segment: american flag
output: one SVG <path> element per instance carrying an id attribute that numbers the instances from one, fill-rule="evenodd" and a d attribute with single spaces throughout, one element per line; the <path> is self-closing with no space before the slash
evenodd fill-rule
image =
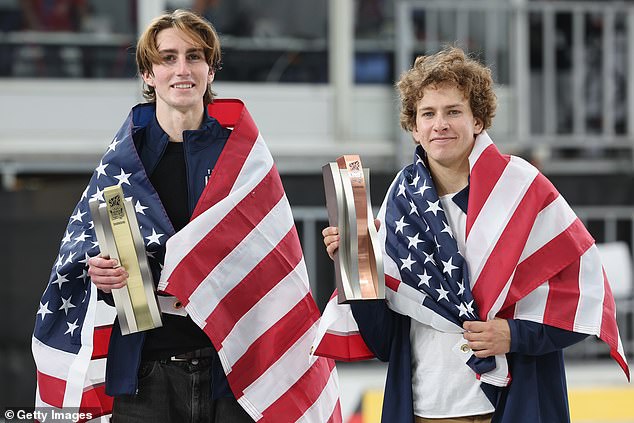
<path id="1" fill-rule="evenodd" d="M 116 312 L 97 297 L 97 291 L 87 275 L 87 259 L 99 253 L 87 202 L 93 197 L 103 201 L 103 187 L 120 184 L 127 198 L 132 199 L 150 260 L 172 268 L 168 292 L 193 290 L 192 279 L 181 277 L 183 270 L 195 275 L 215 260 L 219 252 L 239 254 L 245 259 L 262 258 L 257 264 L 257 278 L 245 274 L 242 282 L 233 280 L 225 274 L 203 303 L 218 303 L 214 313 L 201 321 L 199 311 L 188 296 L 181 297 L 188 306 L 192 317 L 208 333 L 221 354 L 231 387 L 239 401 L 257 421 L 276 421 L 341 422 L 337 374 L 332 360 L 310 358 L 308 348 L 299 340 L 310 337 L 320 315 L 308 290 L 308 281 L 298 238 L 282 186 L 271 157 L 244 105 L 240 101 L 216 100 L 208 112 L 223 124 L 234 128 L 189 224 L 176 235 L 155 191 L 148 180 L 132 140 L 133 125 L 131 112 L 95 171 L 70 220 L 37 314 L 32 346 L 37 368 L 36 406 L 90 411 L 94 418 L 112 411 L 112 398 L 105 395 L 104 386 L 108 342 Z M 179 266 L 172 253 L 165 259 L 165 243 L 171 237 L 184 241 L 203 234 L 210 245 L 203 249 L 190 244 L 190 253 L 182 256 L 184 263 Z M 246 346 L 241 362 L 221 348 L 230 345 L 225 338 Z M 265 333 L 250 321 L 256 315 L 279 319 Z M 257 228 L 263 227 L 270 233 L 286 232 L 276 245 L 267 244 L 273 238 L 256 237 Z M 209 226 L 209 217 L 219 215 L 243 217 L 242 224 L 220 218 L 216 226 Z M 259 403 L 250 393 L 269 390 Z M 269 208 L 271 198 L 278 196 L 279 204 Z M 206 281 L 200 289 L 210 291 L 210 283 Z M 226 289 L 231 280 L 238 289 Z M 222 333 L 227 334 L 219 344 L 217 337 Z M 257 255 L 268 248 L 270 252 L 262 257 Z M 252 378 L 252 384 L 243 385 L 248 378 Z M 293 337 L 299 337 L 294 343 L 287 342 Z M 169 242 L 173 249 L 179 241 Z M 301 291 L 303 299 L 294 300 Z M 199 300 L 205 292 L 197 291 Z M 233 366 L 227 367 L 227 356 Z M 197 258 L 202 263 L 190 264 Z M 282 367 L 287 373 L 279 376 Z"/>
<path id="2" fill-rule="evenodd" d="M 254 420 L 265 422 L 341 422 L 341 415 L 338 394 L 338 381 L 334 361 L 309 355 L 320 315 L 309 289 L 307 272 L 289 204 L 272 158 L 250 115 L 241 103 L 231 103 L 230 114 L 223 116 L 214 108 L 224 104 L 216 100 L 209 113 L 233 128 L 232 134 L 211 176 L 207 190 L 202 195 L 191 222 L 169 240 L 159 289 L 180 298 L 191 317 L 207 334 L 216 348 L 235 397 Z"/>
<path id="3" fill-rule="evenodd" d="M 37 369 L 36 406 L 62 408 L 66 410 L 85 410 L 95 417 L 111 414 L 113 399 L 105 394 L 105 372 L 108 344 L 116 311 L 103 301 L 98 299 L 97 292 L 87 273 L 88 259 L 99 254 L 99 250 L 87 201 L 94 199 L 104 202 L 103 191 L 105 187 L 118 184 L 122 186 L 125 196 L 132 200 L 150 260 L 156 260 L 161 264 L 166 239 L 174 232 L 157 195 L 146 176 L 132 140 L 132 111 L 111 143 L 93 174 L 70 218 L 61 243 L 59 252 L 38 309 L 32 342 L 32 349 Z"/>
<path id="4" fill-rule="evenodd" d="M 459 332 L 464 320 L 488 320 L 496 317 L 528 320 L 599 337 L 608 344 L 612 357 L 621 365 L 629 380 L 629 370 L 618 332 L 614 300 L 593 239 L 554 186 L 530 164 L 516 157 L 501 155 L 485 131 L 477 138 L 470 157 L 470 180 L 464 257 L 460 254 L 419 149 L 415 162 L 399 173 L 389 190 L 378 217 L 384 223 L 378 232 L 383 247 L 386 278 L 386 298 L 391 309 L 446 332 Z M 333 297 L 326 308 L 316 340 L 316 354 L 344 360 L 356 360 L 368 356 L 367 346 L 363 346 L 349 306 L 337 304 Z M 495 369 L 482 375 L 480 380 L 498 386 L 505 386 L 510 381 L 505 357 L 497 356 Z"/>

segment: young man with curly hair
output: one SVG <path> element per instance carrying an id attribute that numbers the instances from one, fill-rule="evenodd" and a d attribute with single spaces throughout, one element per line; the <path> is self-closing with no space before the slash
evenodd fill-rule
<path id="1" fill-rule="evenodd" d="M 383 252 L 386 281 L 386 301 L 353 302 L 348 306 L 331 301 L 324 312 L 352 319 L 369 351 L 359 353 L 356 359 L 372 355 L 389 362 L 383 408 L 383 422 L 413 423 L 434 422 L 552 423 L 570 421 L 562 350 L 592 334 L 608 342 L 614 357 L 628 372 L 615 323 L 614 301 L 604 279 L 595 243 L 550 182 L 521 158 L 501 155 L 487 134 L 497 107 L 490 70 L 465 54 L 460 48 L 447 48 L 437 54 L 418 57 L 411 69 L 403 74 L 397 85 L 401 100 L 400 126 L 411 133 L 417 147 L 413 163 L 399 172 L 386 197 L 377 220 Z M 338 228 L 330 227 L 323 229 L 324 242 L 331 259 L 339 246 Z M 315 353 L 342 359 L 328 349 L 327 340 L 343 338 L 325 336 Z"/>

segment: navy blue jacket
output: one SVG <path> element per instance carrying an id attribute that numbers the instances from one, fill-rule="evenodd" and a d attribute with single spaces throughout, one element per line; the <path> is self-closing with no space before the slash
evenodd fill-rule
<path id="1" fill-rule="evenodd" d="M 496 408 L 492 423 L 561 423 L 570 421 L 562 349 L 584 339 L 587 335 L 575 333 L 528 321 L 508 320 L 511 332 L 511 351 L 506 355 L 513 381 L 504 389 L 482 383 L 482 389 Z M 414 423 L 411 365 L 410 319 L 389 309 L 384 301 L 351 303 L 351 307 L 363 339 L 378 359 L 389 362 L 383 403 L 382 422 L 399 423 Z"/>
<path id="2" fill-rule="evenodd" d="M 187 172 L 189 213 L 192 213 L 204 189 L 210 173 L 214 167 L 231 131 L 222 127 L 216 120 L 205 113 L 200 129 L 184 132 L 184 150 Z M 122 336 L 117 318 L 110 339 L 106 372 L 106 393 L 111 396 L 134 394 L 137 389 L 137 376 L 145 335 L 144 331 Z M 166 149 L 169 138 L 159 125 L 156 119 L 154 104 L 139 104 L 133 108 L 133 122 L 132 133 L 136 148 L 147 175 L 151 175 Z M 213 362 L 212 394 L 214 398 L 232 395 L 217 355 Z M 160 266 L 150 261 L 155 282 L 160 278 Z M 101 293 L 103 299 L 112 304 L 112 297 Z M 173 229 L 169 236 L 173 235 Z"/>
<path id="3" fill-rule="evenodd" d="M 506 354 L 512 379 L 509 386 L 501 388 L 482 383 L 481 387 L 496 409 L 491 423 L 562 423 L 570 421 L 563 356 L 562 349 L 584 339 L 588 335 L 576 333 L 537 323 L 519 320 L 508 320 L 511 334 L 510 352 Z M 366 302 L 354 302 L 350 304 L 362 338 L 378 359 L 389 362 L 383 404 L 382 421 L 393 423 L 414 423 L 411 363 L 410 318 L 392 311 L 383 300 Z M 454 196 L 453 201 L 466 213 L 469 192 L 468 187 Z"/>

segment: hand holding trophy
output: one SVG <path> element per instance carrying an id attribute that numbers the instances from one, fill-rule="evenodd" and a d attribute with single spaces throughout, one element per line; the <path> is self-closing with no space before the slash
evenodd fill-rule
<path id="1" fill-rule="evenodd" d="M 100 204 L 97 199 L 90 200 L 89 204 L 95 228 L 95 232 L 102 256 L 108 256 L 117 260 L 129 273 L 127 284 L 123 288 L 113 289 L 112 292 L 121 329 L 123 335 L 151 329 L 162 326 L 161 317 L 156 298 L 153 280 L 135 213 L 130 200 L 125 200 L 121 186 L 111 186 L 104 189 L 105 202 Z"/>
<path id="2" fill-rule="evenodd" d="M 359 155 L 344 155 L 322 167 L 323 178 L 330 226 L 337 227 L 340 235 L 339 247 L 334 257 L 337 290 L 339 303 L 346 303 L 350 301 L 385 299 L 385 282 L 382 255 L 371 207 L 369 185 L 369 169 L 363 169 Z"/>

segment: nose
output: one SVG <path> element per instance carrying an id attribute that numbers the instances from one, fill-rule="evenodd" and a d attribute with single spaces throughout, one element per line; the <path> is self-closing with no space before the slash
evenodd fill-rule
<path id="1" fill-rule="evenodd" d="M 448 128 L 448 124 L 446 118 L 442 114 L 438 114 L 434 122 L 434 130 L 438 132 L 444 131 Z"/>
<path id="2" fill-rule="evenodd" d="M 184 57 L 180 57 L 177 62 L 177 74 L 180 75 L 189 75 L 190 71 L 190 67 L 188 62 L 186 58 Z"/>

